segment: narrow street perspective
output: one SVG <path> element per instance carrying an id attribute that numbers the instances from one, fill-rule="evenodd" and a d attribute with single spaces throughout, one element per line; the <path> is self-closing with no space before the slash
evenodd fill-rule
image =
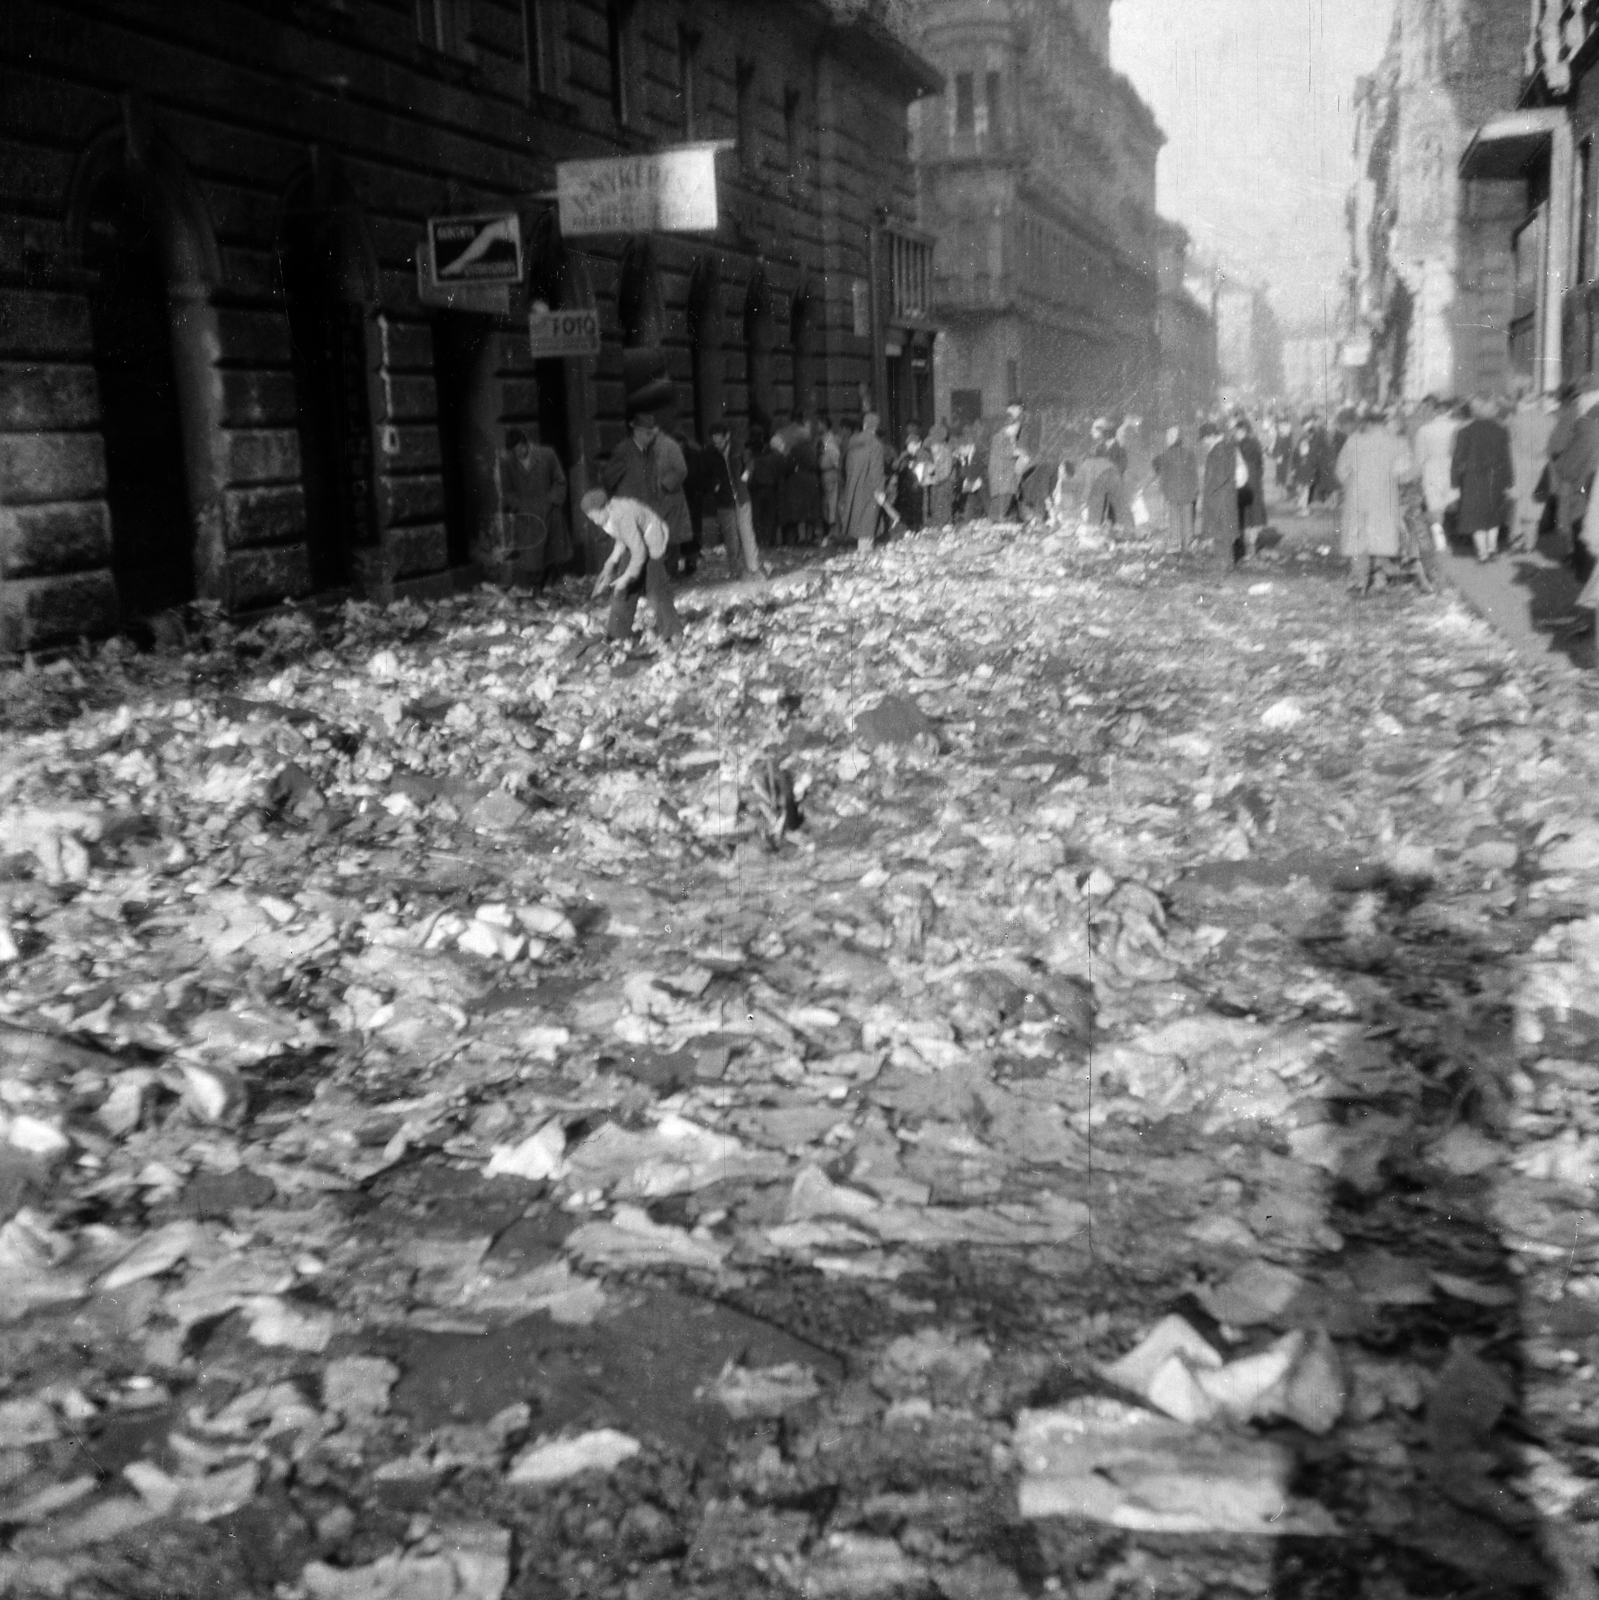
<path id="1" fill-rule="evenodd" d="M 0 1595 L 37 1600 L 1599 1600 L 1599 681 L 1594 675 L 1599 187 L 1583 76 L 1599 53 L 1599 8 L 1407 0 L 712 0 L 231 0 L 169 11 L 124 0 L 13 0 L 0 14 Z"/>

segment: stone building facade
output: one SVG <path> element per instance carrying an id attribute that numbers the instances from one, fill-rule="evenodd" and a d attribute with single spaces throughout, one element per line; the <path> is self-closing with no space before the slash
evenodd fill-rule
<path id="1" fill-rule="evenodd" d="M 1158 363 L 1156 164 L 1163 138 L 1150 110 L 1109 62 L 1109 0 L 923 0 L 917 10 L 918 45 L 945 75 L 945 93 L 922 101 L 911 115 L 924 225 L 937 239 L 933 309 L 942 328 L 936 390 L 938 412 L 955 418 L 996 413 L 1016 399 L 1074 410 L 1151 409 Z"/>
<path id="2" fill-rule="evenodd" d="M 498 465 L 508 429 L 535 421 L 567 463 L 575 494 L 621 434 L 628 392 L 665 376 L 684 432 L 712 420 L 910 403 L 893 361 L 914 334 L 930 342 L 928 244 L 917 231 L 906 109 L 941 80 L 895 29 L 881 0 L 229 0 L 163 8 L 136 0 L 7 0 L 0 17 L 0 649 L 19 650 L 114 628 L 120 619 L 198 598 L 240 612 L 315 593 L 385 595 L 447 588 L 491 547 L 498 522 Z M 561 238 L 552 201 L 558 160 L 615 156 L 716 139 L 720 221 L 715 233 Z M 526 249 L 524 280 L 499 291 L 429 289 L 418 255 L 430 216 L 514 211 Z M 537 303 L 597 310 L 603 345 L 597 359 L 532 360 L 525 315 Z"/>
<path id="3" fill-rule="evenodd" d="M 1462 159 L 1476 129 L 1492 113 L 1515 105 L 1521 85 L 1527 26 L 1526 6 L 1496 0 L 1399 0 L 1383 62 L 1358 88 L 1355 145 L 1358 179 L 1350 200 L 1351 268 L 1345 349 L 1369 357 L 1355 372 L 1357 389 L 1373 400 L 1499 391 L 1533 372 L 1530 351 L 1510 346 L 1515 292 L 1515 234 L 1526 217 L 1523 188 L 1488 169 L 1462 170 Z"/>
<path id="4" fill-rule="evenodd" d="M 1159 356 L 1155 402 L 1157 416 L 1164 424 L 1191 426 L 1197 415 L 1212 408 L 1218 388 L 1217 329 L 1210 290 L 1190 278 L 1189 259 L 1190 236 L 1181 225 L 1160 218 L 1157 229 L 1159 243 L 1157 336 Z"/>

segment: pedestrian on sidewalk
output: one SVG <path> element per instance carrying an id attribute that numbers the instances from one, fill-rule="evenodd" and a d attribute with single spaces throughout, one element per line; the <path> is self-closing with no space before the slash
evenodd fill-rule
<path id="1" fill-rule="evenodd" d="M 817 447 L 823 511 L 823 542 L 830 542 L 837 537 L 843 458 L 842 442 L 829 417 L 824 415 L 819 419 L 820 431 Z"/>
<path id="2" fill-rule="evenodd" d="M 1587 391 L 1574 395 L 1557 416 L 1549 444 L 1551 479 L 1557 498 L 1557 516 L 1564 544 L 1562 556 L 1574 569 L 1580 582 L 1585 582 L 1591 570 L 1589 553 L 1582 537 L 1593 479 L 1599 466 L 1599 417 L 1592 408 L 1599 403 L 1599 392 Z"/>
<path id="3" fill-rule="evenodd" d="M 894 506 L 908 531 L 919 531 L 924 524 L 925 478 L 927 464 L 920 427 L 912 422 L 906 428 L 903 448 L 894 464 Z"/>
<path id="4" fill-rule="evenodd" d="M 1522 554 L 1535 551 L 1548 497 L 1548 446 L 1556 422 L 1549 398 L 1527 390 L 1522 393 L 1508 422 L 1515 479 L 1515 524 L 1511 542 L 1512 548 Z"/>
<path id="5" fill-rule="evenodd" d="M 1208 422 L 1202 427 L 1200 436 L 1203 455 L 1201 509 L 1201 534 L 1212 542 L 1214 559 L 1223 571 L 1230 571 L 1236 563 L 1241 548 L 1237 472 L 1241 462 L 1232 439 L 1224 435 L 1218 423 Z"/>
<path id="6" fill-rule="evenodd" d="M 1429 394 L 1422 402 L 1422 421 L 1416 432 L 1414 448 L 1419 470 L 1424 504 L 1435 549 L 1442 553 L 1448 549 L 1448 536 L 1453 507 L 1458 496 L 1452 481 L 1453 445 L 1461 425 L 1447 402 Z"/>
<path id="7" fill-rule="evenodd" d="M 766 551 L 782 543 L 779 516 L 779 494 L 784 464 L 781 446 L 763 424 L 752 424 L 750 435 L 750 462 L 746 473 L 758 548 Z"/>
<path id="8" fill-rule="evenodd" d="M 990 519 L 996 521 L 1010 520 L 1014 515 L 1017 496 L 1029 459 L 1020 442 L 1024 411 L 1018 403 L 1007 407 L 1007 420 L 995 434 L 990 447 L 987 473 Z"/>
<path id="9" fill-rule="evenodd" d="M 500 461 L 501 505 L 507 520 L 507 553 L 513 572 L 523 572 L 534 586 L 542 588 L 549 575 L 567 565 L 573 553 L 561 518 L 567 504 L 568 482 L 556 452 L 541 442 L 536 422 L 506 433 L 507 453 Z"/>
<path id="10" fill-rule="evenodd" d="M 1500 531 L 1505 521 L 1514 479 L 1509 434 L 1495 414 L 1496 409 L 1490 397 L 1480 397 L 1471 405 L 1472 416 L 1455 437 L 1450 480 L 1460 493 L 1457 531 L 1472 538 L 1479 563 L 1487 563 L 1497 553 Z"/>
<path id="11" fill-rule="evenodd" d="M 1252 559 L 1256 555 L 1259 533 L 1266 525 L 1264 453 L 1246 415 L 1239 412 L 1234 422 L 1233 439 L 1243 471 L 1235 467 L 1235 479 L 1239 480 L 1239 520 L 1245 543 L 1245 556 Z"/>
<path id="12" fill-rule="evenodd" d="M 709 447 L 704 453 L 706 461 L 706 497 L 716 521 L 727 560 L 729 578 L 758 577 L 762 572 L 742 454 L 733 442 L 730 428 L 725 420 L 717 420 L 709 429 Z"/>
<path id="13" fill-rule="evenodd" d="M 698 546 L 687 500 L 688 461 L 681 444 L 673 433 L 663 427 L 655 439 L 656 479 L 659 497 L 658 512 L 669 529 L 669 543 L 666 561 L 668 572 L 675 577 L 679 570 L 691 576 L 697 568 Z"/>
<path id="14" fill-rule="evenodd" d="M 814 542 L 823 519 L 822 490 L 819 461 L 812 429 L 808 422 L 797 421 L 782 431 L 781 437 L 785 447 L 785 460 L 779 492 L 779 520 L 787 539 L 797 545 L 808 545 Z"/>
<path id="15" fill-rule="evenodd" d="M 950 526 L 954 519 L 955 461 L 947 424 L 938 420 L 929 432 L 927 443 L 926 523 L 932 528 L 940 529 Z"/>
<path id="16" fill-rule="evenodd" d="M 1407 553 L 1408 539 L 1404 513 L 1402 486 L 1416 479 L 1420 472 L 1397 415 L 1387 416 L 1369 410 L 1342 450 L 1336 464 L 1336 477 L 1342 488 L 1341 533 L 1342 549 L 1350 563 L 1350 591 L 1363 596 L 1375 583 L 1383 586 L 1389 566 Z"/>
<path id="17" fill-rule="evenodd" d="M 1193 451 L 1185 445 L 1180 427 L 1172 427 L 1166 433 L 1166 447 L 1153 463 L 1167 511 L 1168 534 L 1175 541 L 1177 552 L 1186 553 L 1194 541 L 1196 503 L 1200 489 L 1199 466 Z"/>
<path id="18" fill-rule="evenodd" d="M 869 550 L 874 540 L 882 510 L 880 502 L 886 483 L 887 463 L 883 442 L 878 435 L 879 419 L 876 413 L 867 413 L 859 431 L 852 434 L 845 449 L 843 493 L 840 509 L 842 538 L 854 542 L 860 553 Z"/>
<path id="19" fill-rule="evenodd" d="M 956 524 L 963 525 L 986 514 L 988 508 L 987 477 L 988 446 L 977 423 L 962 428 L 955 452 L 957 487 L 955 506 Z"/>
<path id="20" fill-rule="evenodd" d="M 1300 517 L 1308 516 L 1311 506 L 1325 500 L 1332 491 L 1335 455 L 1328 430 L 1314 410 L 1307 409 L 1303 414 L 1301 427 L 1294 448 L 1292 472 L 1293 486 L 1299 500 Z"/>
<path id="21" fill-rule="evenodd" d="M 606 637 L 617 642 L 633 637 L 638 599 L 643 594 L 650 598 L 657 634 L 665 644 L 679 640 L 684 628 L 673 603 L 671 582 L 664 564 L 670 537 L 666 522 L 645 504 L 629 498 L 608 496 L 605 490 L 596 488 L 584 495 L 580 508 L 590 521 L 613 538 L 613 548 L 593 587 L 594 597 L 611 596 Z"/>

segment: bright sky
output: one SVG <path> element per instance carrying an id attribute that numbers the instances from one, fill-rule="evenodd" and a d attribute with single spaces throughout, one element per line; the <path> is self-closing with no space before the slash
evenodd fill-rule
<path id="1" fill-rule="evenodd" d="M 1339 276 L 1347 257 L 1343 200 L 1354 178 L 1351 150 L 1353 81 L 1376 66 L 1387 38 L 1394 0 L 1114 0 L 1112 58 L 1152 106 L 1168 140 L 1160 156 L 1160 210 L 1188 227 L 1199 245 L 1214 251 L 1236 269 L 1270 284 L 1274 307 L 1285 325 L 1335 318 Z"/>

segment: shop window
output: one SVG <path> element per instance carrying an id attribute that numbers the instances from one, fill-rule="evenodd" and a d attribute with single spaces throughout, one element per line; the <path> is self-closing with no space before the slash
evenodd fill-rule
<path id="1" fill-rule="evenodd" d="M 747 173 L 756 171 L 759 164 L 756 143 L 755 110 L 756 104 L 756 67 L 753 61 L 741 57 L 736 64 L 735 132 L 740 166 Z"/>
<path id="2" fill-rule="evenodd" d="M 417 39 L 425 48 L 458 60 L 471 60 L 472 0 L 416 0 Z"/>
<path id="3" fill-rule="evenodd" d="M 680 25 L 678 29 L 678 90 L 681 133 L 685 139 L 693 139 L 696 135 L 698 119 L 698 106 L 697 59 L 702 35 L 695 29 Z"/>
<path id="4" fill-rule="evenodd" d="M 971 72 L 962 72 L 955 75 L 955 133 L 968 135 L 974 131 L 974 81 Z"/>

